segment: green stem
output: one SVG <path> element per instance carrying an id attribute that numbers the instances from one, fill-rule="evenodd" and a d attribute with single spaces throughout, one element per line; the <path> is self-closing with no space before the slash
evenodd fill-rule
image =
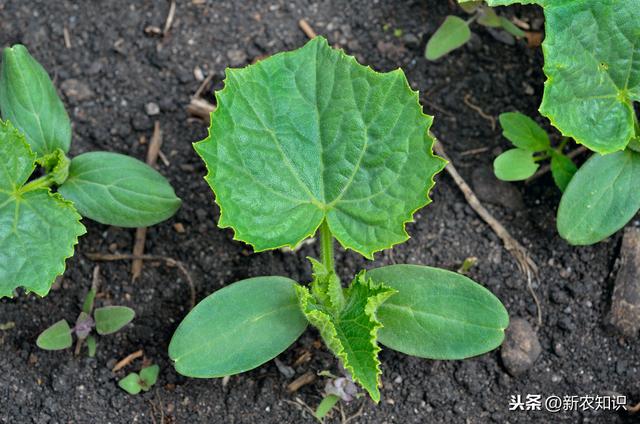
<path id="1" fill-rule="evenodd" d="M 563 150 L 566 145 L 569 141 L 570 139 L 567 137 L 563 137 L 562 141 L 560 143 L 556 149 L 555 149 L 557 153 L 563 154 Z"/>
<path id="2" fill-rule="evenodd" d="M 334 254 L 333 237 L 328 225 L 325 219 L 319 228 L 321 247 L 321 260 L 325 267 L 331 272 L 335 272 L 334 267 Z"/>
<path id="3" fill-rule="evenodd" d="M 31 181 L 18 190 L 22 193 L 24 193 L 38 189 L 51 187 L 54 183 L 54 179 L 49 175 L 46 175 Z"/>
<path id="4" fill-rule="evenodd" d="M 539 162 L 547 159 L 551 157 L 550 156 L 548 153 L 545 153 L 539 156 L 534 156 L 533 159 L 534 162 Z"/>

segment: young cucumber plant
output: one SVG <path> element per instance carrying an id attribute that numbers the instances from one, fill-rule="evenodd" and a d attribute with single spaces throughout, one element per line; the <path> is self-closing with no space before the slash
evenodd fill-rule
<path id="1" fill-rule="evenodd" d="M 425 57 L 429 60 L 433 61 L 440 58 L 454 50 L 463 46 L 471 39 L 470 25 L 474 22 L 488 28 L 501 29 L 516 37 L 521 38 L 525 36 L 525 33 L 506 18 L 497 14 L 494 9 L 488 6 L 482 1 L 460 1 L 460 7 L 471 16 L 468 21 L 453 15 L 447 16 L 442 24 L 431 37 L 427 43 L 425 53 Z"/>
<path id="2" fill-rule="evenodd" d="M 127 227 L 137 227 L 153 225 L 169 218 L 177 211 L 181 203 L 166 179 L 155 170 L 142 162 L 121 154 L 102 152 L 85 153 L 71 159 L 67 156 L 71 139 L 71 127 L 69 118 L 46 71 L 28 52 L 24 46 L 18 45 L 4 49 L 0 74 L 0 111 L 4 121 L 0 120 L 0 160 L 4 165 L 0 170 L 0 297 L 13 296 L 15 288 L 22 286 L 28 291 L 44 296 L 48 293 L 55 278 L 64 272 L 66 258 L 71 257 L 79 236 L 87 232 L 80 222 L 81 216 L 106 224 Z"/>
<path id="3" fill-rule="evenodd" d="M 345 290 L 334 268 L 334 241 L 372 260 L 374 253 L 409 239 L 404 225 L 412 220 L 414 212 L 428 204 L 434 175 L 444 168 L 445 161 L 432 153 L 433 140 L 428 133 L 433 118 L 423 114 L 416 92 L 412 91 L 401 69 L 383 74 L 358 64 L 354 58 L 331 48 L 321 36 L 292 52 L 280 53 L 247 68 L 227 70 L 224 90 L 216 92 L 217 110 L 212 114 L 209 137 L 194 146 L 208 167 L 207 179 L 221 208 L 220 227 L 234 229 L 236 239 L 249 243 L 258 252 L 287 246 L 292 248 L 317 233 L 320 243 L 320 261 L 312 259 L 313 279 L 308 287 L 282 276 L 262 276 L 236 282 L 203 299 L 178 326 L 168 349 L 177 371 L 186 376 L 206 378 L 220 377 L 248 371 L 272 359 L 293 343 L 311 322 L 354 381 L 364 388 L 376 403 L 380 398 L 379 343 L 412 356 L 439 359 L 460 359 L 484 353 L 501 345 L 509 316 L 500 301 L 485 288 L 458 273 L 419 265 L 392 265 L 359 272 Z"/>
<path id="4" fill-rule="evenodd" d="M 563 153 L 563 149 L 569 140 L 565 138 L 557 147 L 552 147 L 547 133 L 532 119 L 527 116 L 517 112 L 510 112 L 499 115 L 499 121 L 503 131 L 503 136 L 512 142 L 515 148 L 508 150 L 497 157 L 494 162 L 494 172 L 499 179 L 507 181 L 515 181 L 524 180 L 530 177 L 537 171 L 540 161 L 550 159 L 550 167 L 553 179 L 560 190 L 564 191 L 577 169 L 572 160 Z"/>
<path id="5" fill-rule="evenodd" d="M 79 354 L 82 345 L 86 340 L 89 356 L 94 357 L 96 349 L 96 338 L 91 334 L 94 328 L 99 335 L 108 335 L 118 331 L 133 320 L 135 313 L 133 309 L 123 306 L 107 306 L 94 309 L 94 303 L 96 292 L 93 287 L 86 296 L 80 313 L 73 328 L 71 328 L 65 319 L 60 320 L 41 333 L 36 341 L 37 346 L 45 350 L 59 350 L 66 349 L 72 346 L 72 334 L 75 333 L 77 338 L 76 354 Z"/>
<path id="6" fill-rule="evenodd" d="M 138 394 L 142 391 L 148 391 L 157 381 L 160 369 L 158 365 L 152 365 L 141 369 L 139 373 L 132 372 L 118 382 L 118 386 L 130 394 L 134 395 Z"/>
<path id="7" fill-rule="evenodd" d="M 593 244 L 609 236 L 625 225 L 640 210 L 640 195 L 636 187 L 636 181 L 640 180 L 640 128 L 633 103 L 640 101 L 640 9 L 637 0 L 587 0 L 570 2 L 559 0 L 487 0 L 490 5 L 503 5 L 515 3 L 534 3 L 543 6 L 546 20 L 546 38 L 542 46 L 545 60 L 544 71 L 547 77 L 540 111 L 565 136 L 570 138 L 596 152 L 575 174 L 566 188 L 559 206 L 557 224 L 560 235 L 572 244 L 579 245 Z"/>

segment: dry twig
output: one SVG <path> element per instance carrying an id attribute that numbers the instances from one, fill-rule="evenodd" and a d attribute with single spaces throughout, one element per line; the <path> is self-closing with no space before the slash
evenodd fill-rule
<path id="1" fill-rule="evenodd" d="M 309 23 L 304 19 L 300 19 L 298 22 L 300 28 L 310 40 L 316 37 L 317 35 L 316 33 Z"/>
<path id="2" fill-rule="evenodd" d="M 195 97 L 191 99 L 190 103 L 187 107 L 187 112 L 191 115 L 197 117 L 203 121 L 208 123 L 210 118 L 210 113 L 216 109 L 215 105 L 203 99 Z"/>
<path id="3" fill-rule="evenodd" d="M 143 356 L 144 354 L 143 350 L 141 349 L 139 350 L 134 352 L 128 355 L 124 358 L 116 363 L 112 370 L 114 373 L 122 369 L 133 362 L 134 360 L 139 358 Z"/>
<path id="4" fill-rule="evenodd" d="M 165 38 L 170 30 L 174 20 L 176 8 L 176 2 L 175 0 L 171 0 L 170 6 L 167 18 L 165 22 L 165 23 L 162 34 Z"/>
<path id="5" fill-rule="evenodd" d="M 287 389 L 288 393 L 293 393 L 297 391 L 302 387 L 311 383 L 315 381 L 316 377 L 316 374 L 308 370 L 306 373 L 296 379 L 288 385 L 287 384 Z"/>
<path id="6" fill-rule="evenodd" d="M 484 119 L 490 122 L 492 130 L 495 130 L 496 124 L 496 118 L 488 114 L 480 107 L 476 105 L 471 102 L 471 94 L 467 93 L 463 99 L 464 103 L 470 108 L 476 112 Z"/>
<path id="7" fill-rule="evenodd" d="M 195 306 L 195 286 L 191 277 L 185 265 L 180 261 L 169 257 L 156 255 L 141 255 L 137 256 L 132 254 L 114 254 L 92 253 L 84 253 L 88 258 L 95 261 L 107 261 L 130 260 L 136 259 L 162 261 L 168 266 L 173 267 L 177 267 L 183 274 L 190 289 L 190 310 Z"/>
<path id="8" fill-rule="evenodd" d="M 149 166 L 153 167 L 156 165 L 158 156 L 160 152 L 160 148 L 162 144 L 162 133 L 159 121 L 155 121 L 154 130 L 147 153 L 146 162 Z M 147 227 L 141 227 L 136 229 L 133 251 L 133 255 L 140 256 L 144 254 L 144 250 L 146 239 Z M 139 259 L 133 259 L 131 267 L 132 281 L 136 281 L 140 277 L 143 266 L 143 261 Z"/>
<path id="9" fill-rule="evenodd" d="M 494 232 L 503 242 L 505 247 L 513 256 L 521 272 L 525 274 L 530 271 L 533 276 L 537 276 L 538 270 L 537 265 L 530 257 L 525 247 L 512 237 L 502 224 L 492 216 L 490 212 L 484 207 L 472 190 L 457 171 L 455 167 L 451 162 L 441 142 L 437 140 L 434 144 L 434 150 L 436 153 L 449 161 L 445 169 L 453 179 L 456 184 L 463 193 L 467 201 L 474 211 L 491 227 Z"/>
<path id="10" fill-rule="evenodd" d="M 65 25 L 63 28 L 63 35 L 65 47 L 66 49 L 70 49 L 72 46 L 71 42 L 70 33 L 67 27 Z"/>

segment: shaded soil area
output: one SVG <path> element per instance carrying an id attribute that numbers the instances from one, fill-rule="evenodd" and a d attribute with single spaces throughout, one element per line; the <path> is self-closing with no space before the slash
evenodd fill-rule
<path id="1" fill-rule="evenodd" d="M 345 406 L 345 416 L 361 413 L 352 423 L 476 423 L 579 422 L 610 423 L 632 421 L 626 414 L 610 412 L 509 412 L 510 395 L 626 395 L 632 402 L 640 399 L 638 380 L 640 348 L 636 340 L 623 339 L 604 326 L 620 242 L 619 234 L 593 247 L 571 248 L 555 233 L 555 212 L 560 196 L 549 175 L 528 184 L 500 185 L 489 174 L 494 156 L 509 145 L 496 128 L 470 105 L 476 105 L 487 117 L 515 109 L 536 117 L 544 80 L 540 49 L 529 49 L 522 41 L 509 46 L 475 25 L 471 43 L 433 64 L 422 58 L 426 41 L 448 13 L 461 13 L 447 2 L 430 0 L 230 1 L 179 1 L 170 34 L 164 39 L 144 30 L 149 26 L 163 27 L 170 2 L 146 0 L 97 2 L 3 0 L 0 4 L 0 46 L 23 42 L 54 77 L 73 121 L 72 155 L 97 149 L 119 152 L 143 158 L 155 119 L 161 122 L 168 165 L 160 163 L 158 170 L 168 177 L 185 204 L 172 220 L 149 229 L 146 252 L 184 261 L 193 277 L 198 300 L 231 282 L 251 276 L 277 274 L 308 282 L 311 272 L 305 256 L 317 256 L 317 246 L 309 244 L 296 253 L 274 252 L 255 254 L 215 225 L 219 211 L 204 180 L 205 169 L 190 145 L 206 135 L 206 125 L 188 117 L 185 108 L 200 83 L 193 74 L 197 67 L 221 89 L 225 66 L 243 66 L 260 57 L 301 46 L 307 39 L 296 22 L 305 17 L 318 33 L 379 71 L 403 67 L 413 88 L 419 90 L 426 112 L 436 116 L 433 131 L 441 138 L 459 171 L 486 200 L 490 211 L 527 247 L 540 267 L 540 280 L 532 285 L 542 304 L 543 325 L 537 330 L 543 353 L 528 372 L 515 379 L 506 372 L 498 350 L 467 361 L 428 361 L 382 349 L 383 386 L 381 404 L 362 399 Z M 58 319 L 75 320 L 96 264 L 83 255 L 88 252 L 130 253 L 135 231 L 104 226 L 85 220 L 89 233 L 82 238 L 63 278 L 46 299 L 23 295 L 0 301 L 0 323 L 15 322 L 15 328 L 0 333 L 0 423 L 151 423 L 282 423 L 315 422 L 298 400 L 314 407 L 320 402 L 324 381 L 320 378 L 291 395 L 285 390 L 289 381 L 272 362 L 228 381 L 187 379 L 175 373 L 166 355 L 170 336 L 189 309 L 189 289 L 178 269 L 147 261 L 140 279 L 131 284 L 129 262 L 102 263 L 101 303 L 133 306 L 138 316 L 124 331 L 99 339 L 96 358 L 74 357 L 72 351 L 44 352 L 34 345 L 38 333 Z M 338 251 L 337 265 L 345 281 L 361 268 L 393 263 L 429 264 L 454 270 L 470 255 L 479 258 L 469 275 L 489 288 L 504 302 L 511 316 L 524 318 L 535 325 L 536 308 L 522 275 L 500 241 L 469 207 L 451 179 L 443 172 L 433 192 L 433 203 L 416 214 L 408 242 L 367 261 L 351 252 Z M 139 349 L 162 368 L 158 384 L 148 393 L 131 397 L 118 388 L 117 380 L 140 367 L 140 360 L 115 375 L 110 370 L 116 361 Z M 308 371 L 338 370 L 335 359 L 317 342 L 319 333 L 311 329 L 279 358 L 288 365 L 308 351 L 312 359 L 296 367 L 296 377 Z M 541 27 L 541 10 L 514 6 L 500 11 Z M 158 105 L 159 114 L 149 116 L 149 102 Z M 340 414 L 333 414 L 329 422 L 340 422 Z M 185 226 L 182 233 L 175 230 L 176 222 Z"/>

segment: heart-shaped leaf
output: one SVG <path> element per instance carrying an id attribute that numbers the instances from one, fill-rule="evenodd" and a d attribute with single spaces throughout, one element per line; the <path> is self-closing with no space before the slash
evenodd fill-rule
<path id="1" fill-rule="evenodd" d="M 596 243 L 611 235 L 624 226 L 636 213 L 640 208 L 640 191 L 637 186 L 640 179 L 640 154 L 629 150 L 605 155 L 594 154 L 574 175 L 563 194 L 558 210 L 557 223 L 558 231 L 563 238 L 573 245 L 586 245 Z"/>
<path id="2" fill-rule="evenodd" d="M 534 160 L 533 156 L 533 152 L 519 148 L 507 150 L 497 157 L 494 161 L 494 174 L 500 179 L 506 181 L 515 181 L 527 179 L 535 173 L 539 166 Z"/>
<path id="3" fill-rule="evenodd" d="M 220 377 L 239 373 L 253 369 L 274 358 L 288 347 L 300 336 L 307 326 L 307 322 L 299 307 L 294 287 L 298 284 L 286 277 L 271 276 L 247 279 L 237 282 L 215 292 L 200 302 L 183 320 L 174 334 L 169 347 L 169 355 L 173 361 L 177 372 L 186 376 L 205 378 Z"/>
<path id="4" fill-rule="evenodd" d="M 48 188 L 37 188 L 37 185 L 24 185 L 35 169 L 36 156 L 31 151 L 23 135 L 9 123 L 0 121 L 0 161 L 3 165 L 0 169 L 0 297 L 13 296 L 14 289 L 20 286 L 41 296 L 47 295 L 56 277 L 64 272 L 66 258 L 71 257 L 79 236 L 85 233 L 85 227 L 79 222 L 81 218 L 70 203 L 64 200 L 60 195 L 51 193 Z"/>
<path id="5" fill-rule="evenodd" d="M 425 57 L 429 60 L 436 60 L 467 43 L 471 37 L 471 33 L 468 24 L 462 19 L 456 16 L 451 16 L 446 17 L 443 23 L 428 41 L 425 52 Z"/>
<path id="6" fill-rule="evenodd" d="M 395 293 L 394 290 L 381 284 L 375 284 L 363 273 L 356 277 L 344 294 L 344 305 L 337 311 L 331 302 L 328 306 L 319 299 L 312 295 L 311 291 L 302 286 L 297 286 L 298 296 L 302 310 L 309 321 L 319 330 L 326 345 L 341 361 L 343 366 L 350 374 L 354 381 L 364 388 L 376 403 L 380 400 L 379 388 L 381 371 L 379 365 L 378 353 L 380 349 L 377 343 L 377 333 L 381 326 L 376 316 L 376 311 L 385 300 Z M 318 277 L 327 279 L 330 275 L 316 275 L 314 283 L 323 286 L 328 286 L 330 282 L 317 281 Z"/>
<path id="7" fill-rule="evenodd" d="M 415 211 L 429 203 L 428 192 L 433 185 L 433 176 L 443 168 L 445 162 L 431 153 L 433 140 L 427 133 L 433 119 L 422 113 L 417 94 L 411 90 L 401 70 L 381 74 L 358 64 L 355 59 L 329 47 L 325 39 L 317 37 L 296 51 L 278 54 L 242 69 L 228 70 L 224 89 L 217 93 L 217 109 L 212 115 L 209 137 L 194 146 L 206 163 L 209 171 L 206 179 L 214 191 L 221 210 L 220 226 L 234 228 L 236 238 L 252 245 L 258 251 L 287 246 L 292 247 L 313 234 L 325 218 L 333 235 L 345 247 L 371 258 L 373 253 L 408 239 L 404 224 L 411 221 Z"/>
<path id="8" fill-rule="evenodd" d="M 123 306 L 108 306 L 104 307 L 98 308 L 94 310 L 94 316 L 97 334 L 103 335 L 115 333 L 133 320 L 135 316 L 135 312 L 133 309 Z"/>
<path id="9" fill-rule="evenodd" d="M 139 394 L 142 390 L 142 385 L 140 377 L 137 373 L 131 373 L 122 379 L 118 381 L 118 386 L 130 394 L 133 395 Z"/>
<path id="10" fill-rule="evenodd" d="M 53 152 L 59 147 L 65 154 L 69 149 L 71 138 L 71 129 L 69 117 L 46 71 L 29 53 L 25 47 L 20 44 L 4 49 L 0 74 L 0 110 L 4 119 L 9 121 L 25 134 L 31 149 L 40 157 Z"/>
<path id="11" fill-rule="evenodd" d="M 516 3 L 537 3 L 544 7 L 546 34 L 543 49 L 545 60 L 544 69 L 547 79 L 540 111 L 565 135 L 599 153 L 608 153 L 623 149 L 635 135 L 633 102 L 640 102 L 640 10 L 637 0 L 589 0 L 575 1 L 553 0 L 525 1 L 503 0 L 488 0 L 488 5 L 504 5 Z"/>
<path id="12" fill-rule="evenodd" d="M 142 384 L 142 388 L 145 390 L 149 390 L 157 381 L 160 369 L 158 365 L 153 365 L 144 368 L 140 371 L 139 376 L 141 380 Z"/>
<path id="13" fill-rule="evenodd" d="M 171 217 L 180 207 L 181 202 L 166 179 L 150 166 L 132 157 L 110 152 L 90 152 L 78 156 L 72 159 L 67 180 L 57 190 L 67 199 L 71 200 L 82 215 L 104 224 L 125 227 L 144 227 L 154 225 Z"/>
<path id="14" fill-rule="evenodd" d="M 507 311 L 498 299 L 488 290 L 463 275 L 442 269 L 413 265 L 391 265 L 370 270 L 366 273 L 373 281 L 394 288 L 397 292 L 378 308 L 378 317 L 383 326 L 378 335 L 380 343 L 393 349 L 414 356 L 435 359 L 461 359 L 481 354 L 498 347 L 502 342 L 509 320 Z"/>
<path id="15" fill-rule="evenodd" d="M 62 319 L 48 328 L 39 335 L 36 341 L 36 345 L 40 348 L 46 350 L 59 350 L 68 348 L 72 346 L 72 339 L 71 330 L 66 320 Z"/>

